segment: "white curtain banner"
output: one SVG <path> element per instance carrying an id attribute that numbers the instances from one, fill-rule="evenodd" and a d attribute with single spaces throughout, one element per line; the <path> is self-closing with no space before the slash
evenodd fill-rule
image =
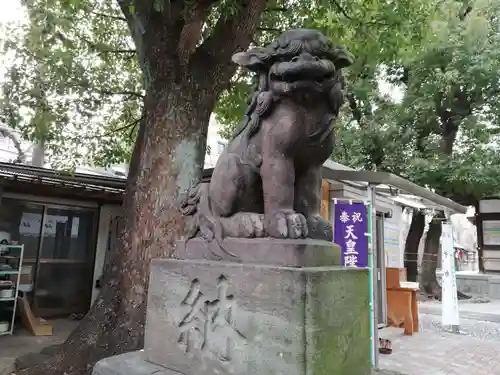
<path id="1" fill-rule="evenodd" d="M 442 230 L 441 242 L 442 260 L 442 322 L 443 326 L 459 326 L 459 315 L 457 293 L 456 277 L 453 234 L 453 228 L 451 223 L 442 223 Z"/>

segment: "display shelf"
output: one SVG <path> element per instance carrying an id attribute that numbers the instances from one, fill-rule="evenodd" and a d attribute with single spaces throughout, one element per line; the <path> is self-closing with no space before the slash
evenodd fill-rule
<path id="1" fill-rule="evenodd" d="M 0 270 L 0 276 L 7 275 L 17 275 L 19 273 L 20 269 L 13 269 L 11 270 Z M 0 257 L 1 259 L 1 255 Z"/>
<path id="2" fill-rule="evenodd" d="M 21 274 L 23 262 L 24 250 L 24 245 L 19 245 L 0 245 L 0 263 L 6 264 L 15 268 L 9 269 L 0 269 L 0 280 L 8 280 L 11 276 L 15 275 L 15 281 L 12 286 L 14 289 L 14 295 L 11 297 L 0 297 L 0 312 L 7 312 L 10 314 L 11 318 L 9 322 L 9 330 L 7 331 L 0 332 L 0 335 L 11 335 L 14 330 L 14 326 L 17 304 L 17 300 L 19 295 Z M 14 261 L 14 266 L 11 262 Z"/>
<path id="3" fill-rule="evenodd" d="M 32 292 L 33 290 L 33 284 L 20 284 L 19 287 L 19 291 L 26 293 Z"/>

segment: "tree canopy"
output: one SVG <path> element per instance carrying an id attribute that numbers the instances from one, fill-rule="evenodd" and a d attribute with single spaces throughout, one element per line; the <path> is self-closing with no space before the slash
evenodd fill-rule
<path id="1" fill-rule="evenodd" d="M 497 155 L 498 135 L 498 54 L 498 3 L 486 1 L 471 2 L 466 6 L 459 2 L 452 1 L 442 3 L 434 13 L 430 13 L 427 24 L 429 32 L 423 35 L 421 42 L 408 58 L 393 62 L 383 62 L 383 72 L 387 81 L 397 86 L 402 94 L 398 101 L 379 94 L 369 99 L 370 110 L 357 116 L 355 110 L 341 131 L 342 147 L 337 148 L 334 157 L 349 164 L 370 169 L 374 168 L 390 171 L 465 204 L 473 204 L 476 198 L 500 191 L 497 177 L 500 170 L 500 160 Z"/>
<path id="2" fill-rule="evenodd" d="M 2 84 L 3 94 L 0 98 L 0 121 L 21 131 L 26 139 L 45 140 L 52 165 L 68 167 L 78 163 L 94 163 L 100 165 L 129 160 L 141 113 L 144 92 L 141 75 L 134 45 L 124 17 L 115 1 L 83 0 L 79 1 L 39 0 L 25 0 L 25 18 L 5 25 L 0 43 L 3 49 L 7 74 Z"/>
<path id="3" fill-rule="evenodd" d="M 476 1 L 465 3 L 453 1 L 385 2 L 350 2 L 333 18 L 326 12 L 309 18 L 310 26 L 324 28 L 330 36 L 353 51 L 356 61 L 347 78 L 348 103 L 337 127 L 337 145 L 332 158 L 341 163 L 358 168 L 389 171 L 466 204 L 472 204 L 477 197 L 499 193 L 500 159 L 498 155 L 498 109 L 499 53 L 498 4 L 493 1 Z M 246 80 L 240 79 L 234 87 L 223 96 L 217 109 L 218 119 L 224 124 L 223 135 L 229 138 L 242 109 L 244 97 L 242 93 L 250 90 Z"/>
<path id="4" fill-rule="evenodd" d="M 253 39 L 254 44 L 265 43 L 289 27 L 312 27 L 321 29 L 336 42 L 345 45 L 357 59 L 348 72 L 348 103 L 337 127 L 337 147 L 332 157 L 337 161 L 356 167 L 390 171 L 467 203 L 477 197 L 495 193 L 498 189 L 496 175 L 500 168 L 497 155 L 498 91 L 498 6 L 494 1 L 484 0 L 468 2 L 426 0 L 391 2 L 357 0 L 348 2 L 269 1 Z M 3 84 L 4 95 L 0 103 L 0 121 L 22 131 L 26 138 L 45 140 L 49 148 L 52 164 L 61 165 L 85 162 L 101 165 L 129 160 L 141 115 L 144 86 L 134 44 L 119 5 L 113 0 L 26 0 L 26 20 L 6 26 L 1 43 L 7 58 L 8 73 Z M 253 88 L 249 73 L 239 70 L 231 80 L 231 85 L 221 96 L 215 109 L 218 121 L 223 124 L 222 135 L 228 139 L 246 108 L 246 101 Z M 208 18 L 202 34 L 209 32 L 215 13 Z M 397 98 L 388 94 L 387 87 L 397 92 Z"/>
<path id="5" fill-rule="evenodd" d="M 3 85 L 4 96 L 0 105 L 0 119 L 10 126 L 21 129 L 26 138 L 44 139 L 49 147 L 52 163 L 87 162 L 102 164 L 129 159 L 142 104 L 143 82 L 132 39 L 124 17 L 117 2 L 113 0 L 25 0 L 26 19 L 6 26 L 1 43 L 7 55 L 8 74 Z M 357 89 L 358 96 L 372 95 L 374 81 L 373 74 L 382 61 L 393 60 L 410 53 L 406 50 L 409 45 L 418 44 L 426 30 L 426 20 L 433 9 L 430 1 L 370 2 L 360 0 L 352 2 L 334 1 L 269 1 L 253 40 L 253 44 L 261 44 L 269 41 L 283 30 L 294 27 L 318 27 L 335 41 L 346 45 L 358 57 L 352 71 L 353 78 L 362 75 L 364 80 L 350 86 Z M 252 88 L 247 72 L 238 71 L 232 80 L 228 91 L 223 94 L 216 108 L 218 118 L 226 127 L 226 136 L 245 110 L 245 103 Z M 217 9 L 209 18 L 203 33 L 208 35 L 218 14 L 225 9 Z"/>
<path id="6" fill-rule="evenodd" d="M 475 1 L 465 7 L 459 3 L 450 3 L 432 24 L 433 38 L 407 68 L 410 76 L 405 84 L 406 95 L 396 112 L 396 119 L 405 133 L 409 135 L 411 152 L 408 156 L 406 171 L 401 173 L 418 183 L 435 188 L 437 192 L 466 204 L 473 204 L 476 198 L 499 192 L 498 175 L 500 168 L 500 160 L 497 153 L 498 141 L 498 94 L 500 53 L 497 48 L 500 36 L 498 21 L 499 4 L 492 1 Z"/>

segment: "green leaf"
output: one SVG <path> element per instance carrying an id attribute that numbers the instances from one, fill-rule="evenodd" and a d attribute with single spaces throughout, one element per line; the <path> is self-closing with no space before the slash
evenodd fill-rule
<path id="1" fill-rule="evenodd" d="M 153 8 L 156 12 L 163 13 L 165 8 L 165 0 L 153 0 Z"/>

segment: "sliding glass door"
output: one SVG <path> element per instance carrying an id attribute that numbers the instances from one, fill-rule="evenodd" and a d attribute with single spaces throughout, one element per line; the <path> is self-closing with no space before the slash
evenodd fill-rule
<path id="1" fill-rule="evenodd" d="M 84 313 L 88 310 L 92 287 L 93 265 L 95 250 L 95 239 L 97 214 L 95 210 L 84 209 L 73 207 L 66 207 L 46 206 L 43 221 L 43 226 L 36 274 L 33 307 L 37 315 L 46 317 L 64 315 L 75 313 Z"/>
<path id="2" fill-rule="evenodd" d="M 25 246 L 20 289 L 27 294 L 33 310 L 37 316 L 47 317 L 87 312 L 91 298 L 98 214 L 97 209 L 83 208 L 72 206 L 60 206 L 16 200 L 2 197 L 0 205 L 0 243 L 15 241 Z"/>

